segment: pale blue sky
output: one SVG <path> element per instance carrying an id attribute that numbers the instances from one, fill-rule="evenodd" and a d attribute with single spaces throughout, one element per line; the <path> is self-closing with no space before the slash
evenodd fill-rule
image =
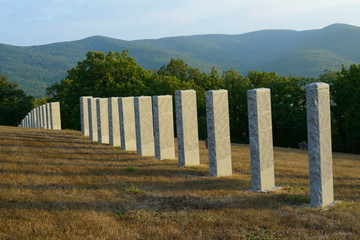
<path id="1" fill-rule="evenodd" d="M 103 0 L 99 1 L 93 0 L 0 0 L 0 43 L 22 46 L 35 45 L 64 41 L 76 40 L 95 35 L 101 35 L 126 40 L 149 39 L 173 36 L 219 33 L 224 34 L 238 34 L 265 29 L 285 29 L 304 30 L 321 28 L 334 23 L 343 23 L 360 26 L 360 0 L 175 0 Z"/>

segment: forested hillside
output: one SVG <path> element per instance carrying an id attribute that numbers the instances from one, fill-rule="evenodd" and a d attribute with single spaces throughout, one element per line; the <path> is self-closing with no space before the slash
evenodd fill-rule
<path id="1" fill-rule="evenodd" d="M 87 51 L 99 51 L 107 53 L 111 50 L 121 52 L 125 49 L 129 49 L 129 56 L 133 57 L 140 66 L 146 69 L 157 69 L 169 62 L 171 58 L 181 58 L 190 66 L 209 73 L 214 65 L 219 70 L 228 70 L 232 68 L 242 75 L 246 75 L 250 71 L 256 69 L 260 71 L 276 72 L 283 76 L 293 76 L 317 77 L 327 69 L 340 70 L 343 63 L 346 67 L 353 63 L 360 63 L 360 27 L 341 24 L 335 24 L 319 30 L 302 31 L 282 30 L 266 30 L 237 35 L 206 35 L 166 38 L 150 40 L 125 41 L 98 36 L 90 37 L 82 40 L 27 47 L 18 47 L 0 44 L 0 73 L 4 74 L 19 85 L 27 93 L 38 97 L 45 93 L 45 89 L 65 77 L 68 70 L 75 66 L 78 61 L 82 61 Z"/>
<path id="2" fill-rule="evenodd" d="M 292 76 L 288 77 L 280 76 L 274 72 L 249 71 L 247 75 L 243 76 L 232 69 L 221 73 L 214 68 L 209 73 L 203 72 L 189 66 L 182 59 L 172 59 L 158 70 L 148 71 L 143 68 L 123 51 L 105 54 L 101 52 L 88 52 L 84 61 L 78 63 L 75 67 L 68 71 L 66 78 L 47 89 L 49 101 L 59 101 L 61 105 L 62 128 L 80 129 L 80 111 L 79 100 L 80 96 L 107 97 L 174 95 L 176 90 L 189 89 L 196 89 L 199 132 L 199 137 L 204 140 L 207 136 L 206 121 L 205 93 L 207 90 L 228 89 L 231 142 L 248 143 L 249 139 L 247 104 L 247 90 L 264 87 L 271 89 L 271 98 L 273 137 L 275 146 L 292 147 L 297 147 L 299 142 L 307 141 L 306 96 L 306 86 L 313 81 L 329 82 L 333 101 L 332 112 L 332 132 L 333 150 L 343 152 L 360 153 L 360 116 L 359 112 L 360 106 L 360 65 L 352 64 L 349 69 L 343 67 L 341 71 L 333 72 L 329 71 L 317 79 Z"/>

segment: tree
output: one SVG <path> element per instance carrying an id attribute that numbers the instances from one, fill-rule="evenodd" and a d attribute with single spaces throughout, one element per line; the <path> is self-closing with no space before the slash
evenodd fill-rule
<path id="1" fill-rule="evenodd" d="M 331 110 L 332 116 L 332 138 L 334 150 L 343 152 L 360 153 L 360 78 L 360 65 L 351 64 L 348 70 L 343 64 L 341 71 L 334 72 L 332 71 L 328 71 L 318 79 L 319 80 L 330 84 L 330 90 L 332 102 Z"/>
<path id="2" fill-rule="evenodd" d="M 149 80 L 151 73 L 145 70 L 135 62 L 133 58 L 127 56 L 127 52 L 125 49 L 122 53 L 110 51 L 107 55 L 101 52 L 88 52 L 84 61 L 78 62 L 77 66 L 69 71 L 67 77 L 62 80 L 59 84 L 55 84 L 46 89 L 51 101 L 59 101 L 61 105 L 61 115 L 63 127 L 73 129 L 80 129 L 79 96 L 112 97 L 135 96 L 140 95 L 148 91 Z"/>
<path id="3" fill-rule="evenodd" d="M 23 90 L 18 88 L 18 84 L 8 81 L 8 78 L 4 75 L 0 73 L 0 124 L 3 125 L 16 126 L 20 124 L 22 119 L 26 116 L 27 113 L 33 109 L 33 96 L 27 96 Z"/>

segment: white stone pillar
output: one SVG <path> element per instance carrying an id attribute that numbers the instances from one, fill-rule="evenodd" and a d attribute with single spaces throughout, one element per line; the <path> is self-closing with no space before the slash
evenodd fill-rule
<path id="1" fill-rule="evenodd" d="M 329 85 L 325 83 L 313 83 L 307 86 L 306 92 L 307 114 L 308 149 L 309 155 L 310 192 L 310 203 L 312 207 L 317 207 L 319 206 L 324 207 L 334 202 L 333 187 L 332 153 L 331 134 L 330 100 L 329 89 Z"/>
<path id="2" fill-rule="evenodd" d="M 274 168 L 273 146 L 272 129 L 271 101 L 270 94 L 270 89 L 264 88 L 260 88 L 247 91 L 248 111 L 249 135 L 251 167 L 251 175 L 252 191 L 259 191 L 270 190 L 275 187 Z"/>
<path id="3" fill-rule="evenodd" d="M 51 102 L 50 105 L 50 114 L 52 121 L 51 120 L 52 126 L 51 124 L 51 129 L 57 130 L 61 130 L 61 124 L 60 107 L 60 103 L 58 102 Z"/>
<path id="4" fill-rule="evenodd" d="M 36 109 L 33 109 L 32 112 L 32 128 L 36 128 L 37 126 L 37 118 Z"/>
<path id="5" fill-rule="evenodd" d="M 45 116 L 46 114 L 46 120 L 48 128 L 49 129 L 51 129 L 52 124 L 51 120 L 52 122 L 50 114 L 50 103 L 46 103 L 45 108 L 46 112 Z"/>
<path id="6" fill-rule="evenodd" d="M 230 135 L 229 119 L 228 100 L 228 90 L 211 90 L 206 92 L 206 104 L 207 126 L 208 139 L 209 159 L 209 168 L 210 176 L 232 176 L 231 144 Z"/>
<path id="7" fill-rule="evenodd" d="M 108 99 L 106 98 L 99 98 L 97 99 L 96 100 L 97 119 L 98 131 L 98 140 L 100 143 L 109 144 L 109 132 L 108 105 Z"/>
<path id="8" fill-rule="evenodd" d="M 42 124 L 42 128 L 47 129 L 48 129 L 47 123 L 46 120 L 46 108 L 45 110 L 46 105 L 45 104 L 41 106 L 41 114 Z"/>
<path id="9" fill-rule="evenodd" d="M 109 144 L 112 146 L 121 146 L 120 127 L 119 116 L 118 97 L 110 97 L 112 98 L 108 98 L 108 104 L 109 124 Z"/>
<path id="10" fill-rule="evenodd" d="M 36 124 L 36 128 L 40 128 L 41 124 L 40 108 L 41 107 L 37 107 L 36 110 L 37 120 Z"/>
<path id="11" fill-rule="evenodd" d="M 174 134 L 173 116 L 173 112 L 172 95 L 164 95 L 162 96 L 153 96 L 153 104 L 154 126 L 155 148 L 155 158 L 160 160 L 167 159 L 175 159 Z"/>
<path id="12" fill-rule="evenodd" d="M 135 126 L 134 105 L 134 97 L 121 97 L 118 99 L 120 123 L 121 143 L 121 147 L 123 150 L 132 151 L 136 151 L 136 139 Z"/>
<path id="13" fill-rule="evenodd" d="M 175 92 L 175 101 L 177 134 L 178 154 L 179 166 L 198 165 L 200 164 L 198 134 L 197 108 L 196 95 L 196 90 L 180 90 Z"/>
<path id="14" fill-rule="evenodd" d="M 134 100 L 135 117 L 136 135 L 137 151 L 137 155 L 146 156 L 154 156 L 155 154 L 154 138 L 153 123 L 152 105 L 152 101 L 150 96 L 142 96 L 140 97 L 135 97 Z"/>
<path id="15" fill-rule="evenodd" d="M 80 110 L 81 128 L 81 134 L 84 136 L 89 136 L 89 120 L 88 107 L 88 103 L 87 99 L 92 98 L 92 96 L 83 96 L 81 97 L 80 98 Z"/>
<path id="16" fill-rule="evenodd" d="M 98 141 L 98 131 L 97 120 L 96 101 L 97 98 L 89 98 L 88 100 L 87 98 L 88 104 L 88 110 L 89 128 L 89 139 L 93 141 Z"/>

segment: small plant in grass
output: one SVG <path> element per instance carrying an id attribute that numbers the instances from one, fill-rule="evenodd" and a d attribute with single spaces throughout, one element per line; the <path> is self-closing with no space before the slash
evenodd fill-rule
<path id="1" fill-rule="evenodd" d="M 127 172 L 131 172 L 135 171 L 135 168 L 132 166 L 130 166 L 125 169 Z"/>
<path id="2" fill-rule="evenodd" d="M 116 213 L 115 211 L 115 216 L 119 218 L 126 214 L 126 211 L 117 211 Z"/>
<path id="3" fill-rule="evenodd" d="M 126 191 L 130 193 L 137 194 L 141 192 L 141 190 L 133 184 L 131 184 L 131 186 L 125 188 Z"/>

